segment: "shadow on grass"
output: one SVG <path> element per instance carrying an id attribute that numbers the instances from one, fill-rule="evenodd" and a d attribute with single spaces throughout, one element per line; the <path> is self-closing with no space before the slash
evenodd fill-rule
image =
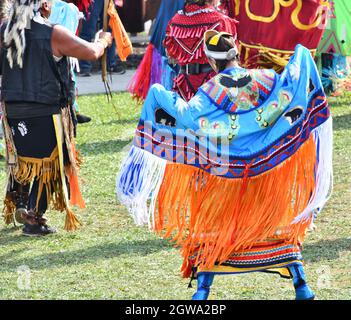
<path id="1" fill-rule="evenodd" d="M 98 263 L 99 260 L 104 260 L 116 258 L 125 255 L 129 257 L 134 256 L 144 256 L 155 253 L 160 251 L 171 250 L 172 246 L 168 245 L 164 240 L 158 239 L 154 239 L 154 240 L 122 242 L 118 243 L 108 243 L 72 251 L 65 252 L 65 251 L 44 254 L 37 256 L 18 259 L 16 256 L 16 252 L 8 253 L 3 256 L 0 255 L 1 266 L 7 269 L 15 269 L 20 265 L 27 265 L 31 268 L 36 269 L 43 269 L 56 268 L 62 266 L 78 265 L 91 262 Z M 45 244 L 43 241 L 43 247 Z"/>
<path id="2" fill-rule="evenodd" d="M 333 127 L 335 131 L 340 131 L 344 130 L 351 129 L 351 114 L 345 114 L 345 115 L 333 117 Z"/>
<path id="3" fill-rule="evenodd" d="M 15 249 L 11 250 L 8 254 L 2 255 L 0 253 L 0 268 L 2 262 L 6 260 L 7 255 L 12 256 L 12 258 L 16 258 L 16 252 L 21 252 L 26 250 L 32 248 L 33 243 L 42 242 L 44 247 L 47 237 L 28 237 L 23 235 L 22 232 L 23 226 L 15 226 L 17 227 L 11 226 L 5 226 L 0 229 L 0 249 L 4 247 L 8 247 L 12 245 L 19 245 L 24 243 L 23 249 Z"/>
<path id="4" fill-rule="evenodd" d="M 21 254 L 26 252 L 28 249 L 25 247 L 19 249 L 13 250 L 2 255 L 0 255 L 0 261 L 2 262 L 0 265 L 0 271 L 2 268 L 6 269 L 6 267 L 4 263 L 5 261 L 9 261 L 15 257 Z M 16 268 L 21 265 L 20 261 L 16 266 L 15 268 Z"/>
<path id="5" fill-rule="evenodd" d="M 336 260 L 340 258 L 340 253 L 343 251 L 351 251 L 351 239 L 341 238 L 334 240 L 322 240 L 318 242 L 311 244 L 306 244 L 303 248 L 303 256 L 306 261 L 310 263 L 319 262 L 330 260 Z"/>
<path id="6" fill-rule="evenodd" d="M 79 144 L 78 147 L 83 156 L 86 155 L 107 154 L 119 152 L 127 145 L 132 141 L 130 140 L 121 140 L 117 139 L 115 140 L 103 141 L 87 143 Z"/>
<path id="7" fill-rule="evenodd" d="M 107 126 L 112 125 L 121 126 L 119 125 L 125 126 L 129 126 L 134 125 L 136 130 L 138 124 L 139 118 L 140 117 L 137 117 L 133 119 L 117 119 L 108 121 L 104 121 L 100 123 L 96 124 L 99 126 Z"/>
<path id="8" fill-rule="evenodd" d="M 19 243 L 26 240 L 28 241 L 29 238 L 24 236 L 15 236 L 14 233 L 22 230 L 23 226 L 13 226 L 13 224 L 6 226 L 0 219 L 0 224 L 2 224 L 0 230 L 0 247 L 8 245 L 14 243 Z"/>

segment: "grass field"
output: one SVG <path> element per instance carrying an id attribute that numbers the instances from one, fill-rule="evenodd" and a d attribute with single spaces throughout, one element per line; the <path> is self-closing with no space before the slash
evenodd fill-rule
<path id="1" fill-rule="evenodd" d="M 0 299 L 190 299 L 195 289 L 187 289 L 188 280 L 180 277 L 181 257 L 177 250 L 144 228 L 136 227 L 126 211 L 117 201 L 114 193 L 116 173 L 119 167 L 123 148 L 131 141 L 140 109 L 130 98 L 128 94 L 121 94 L 113 97 L 119 114 L 103 96 L 88 96 L 80 98 L 80 105 L 83 113 L 92 116 L 93 121 L 78 128 L 78 146 L 84 158 L 84 165 L 81 172 L 83 193 L 87 203 L 87 210 L 77 212 L 84 225 L 78 232 L 68 233 L 63 230 L 64 214 L 49 212 L 50 225 L 57 226 L 59 231 L 57 235 L 36 239 L 29 239 L 21 235 L 21 228 L 0 224 Z M 334 152 L 335 184 L 333 196 L 316 222 L 318 229 L 309 235 L 303 250 L 309 282 L 319 299 L 351 299 L 351 214 L 350 209 L 351 167 L 351 93 L 342 97 L 330 99 L 334 121 Z M 209 299 L 294 299 L 294 292 L 291 282 L 273 275 L 255 273 L 237 276 L 217 276 Z M 5 181 L 4 162 L 0 162 L 0 190 L 4 191 Z M 24 278 L 25 273 L 31 277 Z"/>

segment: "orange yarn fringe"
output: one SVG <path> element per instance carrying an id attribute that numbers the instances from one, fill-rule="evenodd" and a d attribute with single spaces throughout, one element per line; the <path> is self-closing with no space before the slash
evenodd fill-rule
<path id="1" fill-rule="evenodd" d="M 209 269 L 217 263 L 224 263 L 233 252 L 248 249 L 258 242 L 270 238 L 283 239 L 296 244 L 302 242 L 310 221 L 295 224 L 291 224 L 294 218 L 306 207 L 313 192 L 315 184 L 314 173 L 316 162 L 316 146 L 312 137 L 299 148 L 296 153 L 283 163 L 259 176 L 243 179 L 230 179 L 211 175 L 198 168 L 180 164 L 167 164 L 164 179 L 158 197 L 158 209 L 155 215 L 155 231 L 165 238 L 169 238 L 180 246 L 184 260 L 182 270 L 185 274 L 189 267 L 188 262 L 190 257 L 198 256 L 194 265 L 204 268 Z"/>
<path id="2" fill-rule="evenodd" d="M 79 179 L 77 173 L 78 170 L 81 166 L 82 162 L 82 158 L 80 153 L 76 148 L 74 143 L 72 143 L 71 146 L 72 152 L 75 156 L 75 162 L 76 170 L 73 170 L 73 167 L 66 168 L 66 174 L 69 178 L 70 190 L 70 204 L 79 206 L 82 210 L 86 208 L 85 202 L 82 195 L 79 184 Z"/>

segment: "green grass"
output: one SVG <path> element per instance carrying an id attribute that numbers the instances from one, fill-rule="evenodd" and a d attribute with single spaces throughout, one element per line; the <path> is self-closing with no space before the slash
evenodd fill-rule
<path id="1" fill-rule="evenodd" d="M 94 117 L 91 123 L 79 126 L 78 135 L 78 146 L 84 158 L 84 165 L 81 171 L 83 193 L 87 203 L 87 210 L 76 211 L 84 225 L 78 232 L 68 233 L 63 230 L 64 214 L 49 211 L 50 224 L 58 227 L 58 235 L 37 239 L 31 239 L 21 236 L 21 228 L 0 225 L 0 299 L 190 299 L 194 289 L 187 289 L 188 279 L 182 279 L 180 273 L 181 257 L 177 250 L 144 228 L 135 226 L 125 209 L 117 202 L 114 191 L 116 174 L 119 167 L 123 149 L 131 140 L 137 123 L 140 108 L 130 99 L 128 94 L 119 94 L 114 98 L 118 114 L 102 95 L 81 97 L 79 102 L 83 113 Z M 351 299 L 351 224 L 350 199 L 351 175 L 350 171 L 351 155 L 351 94 L 330 99 L 334 121 L 334 151 L 335 185 L 333 196 L 316 222 L 318 229 L 309 235 L 305 243 L 303 253 L 306 263 L 306 272 L 311 286 L 316 292 L 318 299 Z M 293 299 L 294 291 L 290 281 L 281 279 L 275 275 L 255 273 L 245 275 L 216 277 L 210 299 Z M 28 267 L 31 273 L 29 289 L 25 290 L 18 286 L 19 275 L 17 271 L 22 266 Z M 4 165 L 2 161 L 0 175 L 0 190 L 4 191 L 5 181 Z"/>

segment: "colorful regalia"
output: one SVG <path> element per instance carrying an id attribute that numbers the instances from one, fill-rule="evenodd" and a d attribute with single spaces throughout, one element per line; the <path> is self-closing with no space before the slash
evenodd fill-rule
<path id="1" fill-rule="evenodd" d="M 281 75 L 272 70 L 245 69 L 238 67 L 225 70 L 203 85 L 189 102 L 184 101 L 177 93 L 165 90 L 161 85 L 155 85 L 151 88 L 143 108 L 131 150 L 122 165 L 117 180 L 117 194 L 119 199 L 129 210 L 138 225 L 148 224 L 151 229 L 180 248 L 183 259 L 182 273 L 185 278 L 193 273 L 238 273 L 256 271 L 276 272 L 286 277 L 292 276 L 287 267 L 302 264 L 301 246 L 315 210 L 323 208 L 330 194 L 332 171 L 332 122 L 327 101 L 317 69 L 309 50 L 298 44 L 293 56 Z"/>
<path id="2" fill-rule="evenodd" d="M 236 26 L 237 22 L 225 15 L 214 7 L 210 5 L 189 4 L 185 6 L 184 10 L 178 12 L 172 19 L 167 27 L 166 36 L 164 43 L 168 56 L 174 60 L 180 66 L 181 70 L 177 77 L 174 80 L 174 84 L 173 89 L 180 94 L 183 99 L 188 101 L 194 96 L 200 86 L 212 78 L 215 74 L 209 64 L 204 50 L 203 41 L 203 36 L 206 31 L 211 29 L 219 31 L 227 32 L 231 34 L 236 34 Z"/>
<path id="3" fill-rule="evenodd" d="M 53 26 L 39 13 L 43 0 L 15 0 L 5 28 L 1 33 L 1 43 L 7 45 L 2 47 L 0 59 L 1 63 L 2 85 L 1 99 L 4 107 L 3 125 L 6 144 L 6 162 L 9 179 L 4 204 L 4 219 L 7 224 L 17 221 L 24 224 L 24 235 L 42 235 L 55 232 L 46 225 L 46 220 L 43 216 L 50 205 L 53 209 L 66 212 L 65 229 L 69 231 L 77 229 L 80 224 L 72 209 L 72 205 L 85 206 L 79 187 L 78 176 L 80 161 L 75 145 L 75 126 L 73 108 L 73 97 L 74 93 L 68 57 L 57 58 L 52 55 L 51 38 Z"/>
<path id="4" fill-rule="evenodd" d="M 329 21 L 318 49 L 319 59 L 321 69 L 323 85 L 329 91 L 333 91 L 337 93 L 343 90 L 351 90 L 350 71 L 351 67 L 347 60 L 347 56 L 351 56 L 351 1 L 339 0 L 337 1 L 330 1 L 329 16 Z"/>
<path id="5" fill-rule="evenodd" d="M 163 42 L 169 21 L 175 14 L 179 10 L 184 7 L 184 0 L 162 0 L 160 8 L 154 24 L 150 42 L 146 50 L 146 52 L 139 66 L 128 87 L 129 92 L 138 99 L 145 99 L 151 85 L 157 83 L 161 83 L 167 88 L 171 89 L 173 84 L 172 81 L 175 75 L 175 70 L 168 63 Z"/>
<path id="6" fill-rule="evenodd" d="M 336 1 L 330 1 L 329 16 L 329 20 L 324 34 L 317 50 L 321 53 L 331 53 L 340 55 L 345 56 L 351 56 L 351 2 L 344 0 L 338 0 Z"/>
<path id="7" fill-rule="evenodd" d="M 311 50 L 312 55 L 316 55 L 315 54 L 323 33 L 327 19 L 327 10 L 328 2 L 324 0 L 269 0 L 265 1 L 259 0 L 233 0 L 235 5 L 234 16 L 239 22 L 238 29 L 239 48 L 241 55 L 241 65 L 247 68 L 273 68 L 278 71 L 281 71 L 288 61 L 294 50 L 296 44 L 300 44 Z"/>

